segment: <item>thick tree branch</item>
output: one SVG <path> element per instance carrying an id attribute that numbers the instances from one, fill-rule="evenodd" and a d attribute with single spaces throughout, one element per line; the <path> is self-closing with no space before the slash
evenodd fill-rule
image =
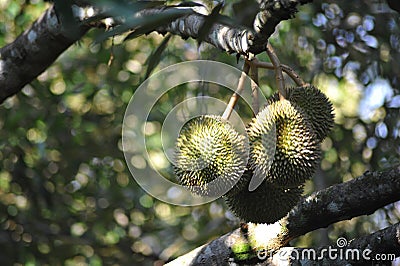
<path id="1" fill-rule="evenodd" d="M 64 51 L 75 42 L 81 38 L 90 27 L 69 23 L 67 27 L 63 26 L 58 18 L 54 7 L 50 7 L 31 27 L 22 34 L 13 42 L 0 49 L 0 103 L 10 96 L 18 92 L 25 85 L 30 82 L 51 65 L 57 58 Z"/>
<path id="2" fill-rule="evenodd" d="M 253 35 L 251 30 L 242 28 L 236 28 L 220 24 L 221 23 L 215 23 L 204 38 L 205 42 L 209 43 L 218 48 L 229 53 L 248 54 L 249 48 Z M 201 27 L 205 21 L 206 16 L 199 14 L 192 14 L 176 20 L 168 25 L 157 28 L 157 31 L 164 34 L 168 32 L 180 36 L 185 39 L 190 37 L 196 39 L 198 38 Z M 149 10 L 144 13 L 147 15 L 151 15 L 160 10 Z"/>
<path id="3" fill-rule="evenodd" d="M 58 17 L 53 6 L 51 7 L 26 31 L 13 42 L 0 49 L 0 103 L 10 96 L 15 94 L 52 64 L 62 52 L 84 35 L 90 27 L 97 26 L 94 24 L 82 26 L 79 21 L 75 22 L 70 19 L 62 19 L 62 16 Z M 266 43 L 280 21 L 292 18 L 297 11 L 296 5 L 312 2 L 312 0 L 269 0 L 260 2 L 260 11 L 254 22 L 254 30 L 224 25 L 215 22 L 203 40 L 229 53 L 236 53 L 248 56 L 260 53 L 264 50 Z M 194 13 L 178 19 L 167 25 L 157 27 L 157 31 L 163 33 L 169 32 L 185 38 L 191 37 L 195 39 L 199 37 L 199 32 L 206 19 L 205 15 Z M 152 8 L 141 12 L 141 15 L 149 16 L 168 9 Z M 88 2 L 75 0 L 75 4 L 87 6 Z"/>
<path id="4" fill-rule="evenodd" d="M 253 24 L 254 29 L 235 28 L 217 23 L 213 25 L 205 39 L 205 41 L 229 53 L 235 53 L 247 55 L 252 54 L 258 54 L 264 51 L 269 38 L 275 30 L 276 27 L 281 21 L 293 18 L 298 11 L 296 6 L 310 3 L 314 0 L 259 0 L 260 10 Z M 184 38 L 193 37 L 195 40 L 198 36 L 199 30 L 207 17 L 200 14 L 192 14 L 176 20 L 169 25 L 157 28 L 157 30 L 162 33 L 169 32 L 173 34 L 179 35 Z M 157 10 L 149 10 L 148 14 L 155 12 L 160 12 Z"/>
<path id="5" fill-rule="evenodd" d="M 219 265 L 223 265 L 233 258 L 234 250 L 245 250 L 244 254 L 246 258 L 259 251 L 274 252 L 287 245 L 290 240 L 319 228 L 323 228 L 338 221 L 350 219 L 360 215 L 371 214 L 378 209 L 392 203 L 400 200 L 400 165 L 383 172 L 366 172 L 362 176 L 348 182 L 335 185 L 323 190 L 316 192 L 300 201 L 285 218 L 273 224 L 248 224 L 245 228 L 237 229 L 223 236 L 172 261 L 169 265 L 199 265 L 203 263 L 211 265 L 215 262 Z M 384 237 L 378 241 L 384 241 Z"/>
<path id="6" fill-rule="evenodd" d="M 274 32 L 276 27 L 281 21 L 290 19 L 294 17 L 295 13 L 297 13 L 297 6 L 313 2 L 313 0 L 257 0 L 260 6 L 260 12 L 256 16 L 253 26 L 256 33 L 255 37 L 250 48 L 250 52 L 257 54 L 265 50 L 265 47 L 269 38 Z"/>

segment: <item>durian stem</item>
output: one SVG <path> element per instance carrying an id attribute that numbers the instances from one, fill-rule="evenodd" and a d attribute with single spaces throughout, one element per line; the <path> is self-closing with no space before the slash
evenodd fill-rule
<path id="1" fill-rule="evenodd" d="M 259 84 L 258 77 L 258 68 L 250 62 L 250 73 L 252 81 L 251 80 L 252 98 L 252 108 L 254 113 L 254 117 L 259 111 L 259 101 L 258 82 Z"/>
<path id="2" fill-rule="evenodd" d="M 267 44 L 266 51 L 270 59 L 272 64 L 274 65 L 275 71 L 275 77 L 277 84 L 280 100 L 284 100 L 286 97 L 285 84 L 281 65 L 279 60 L 273 48 L 269 42 Z"/>
<path id="3" fill-rule="evenodd" d="M 295 82 L 297 86 L 304 86 L 308 84 L 302 79 L 298 73 L 293 70 L 290 66 L 283 64 L 281 64 L 281 67 L 283 71 L 284 72 Z M 274 65 L 272 63 L 266 62 L 261 62 L 256 59 L 255 59 L 251 61 L 252 66 L 254 66 L 258 68 L 271 69 L 271 70 L 275 69 Z"/>
<path id="4" fill-rule="evenodd" d="M 237 88 L 236 90 L 231 97 L 227 106 L 222 116 L 222 119 L 227 120 L 229 119 L 232 112 L 239 98 L 240 93 L 243 91 L 246 78 L 248 73 L 249 73 L 250 67 L 250 63 L 246 60 L 244 64 L 241 76 L 238 82 Z"/>

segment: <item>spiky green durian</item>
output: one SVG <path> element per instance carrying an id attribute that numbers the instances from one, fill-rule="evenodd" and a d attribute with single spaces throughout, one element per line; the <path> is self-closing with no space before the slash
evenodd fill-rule
<path id="1" fill-rule="evenodd" d="M 238 180 L 245 170 L 247 162 L 248 144 L 245 138 L 237 132 L 229 122 L 218 116 L 213 116 L 207 115 L 197 117 L 187 122 L 181 130 L 176 143 L 176 160 L 174 170 L 180 184 L 185 186 L 197 195 L 206 196 L 220 196 L 228 191 Z"/>
<path id="2" fill-rule="evenodd" d="M 295 187 L 303 184 L 305 180 L 309 179 L 315 171 L 317 165 L 320 157 L 320 148 L 319 141 L 307 117 L 299 110 L 292 105 L 290 101 L 272 99 L 265 109 L 262 110 L 250 124 L 247 130 L 250 142 L 250 155 L 249 164 L 254 176 L 258 178 L 265 178 L 267 182 L 282 187 Z"/>
<path id="3" fill-rule="evenodd" d="M 290 101 L 293 105 L 301 109 L 308 118 L 319 140 L 320 141 L 324 140 L 332 128 L 334 124 L 334 117 L 332 104 L 329 100 L 326 95 L 313 85 L 305 85 L 305 86 L 293 88 L 286 88 L 286 99 Z M 276 94 L 273 97 L 274 100 L 278 100 L 280 95 Z"/>
<path id="4" fill-rule="evenodd" d="M 253 191 L 239 187 L 235 187 L 225 195 L 225 201 L 232 212 L 242 220 L 255 223 L 273 223 L 284 217 L 296 204 L 301 197 L 303 191 L 303 187 L 299 186 L 292 188 L 284 188 L 276 186 L 268 182 L 265 181 Z M 249 181 L 251 175 L 251 171 L 246 171 L 242 178 Z"/>

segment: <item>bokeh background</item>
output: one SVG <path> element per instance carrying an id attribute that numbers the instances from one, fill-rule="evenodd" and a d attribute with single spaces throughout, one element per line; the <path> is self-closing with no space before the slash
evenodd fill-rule
<path id="1" fill-rule="evenodd" d="M 125 109 L 135 90 L 145 78 L 148 60 L 163 40 L 164 36 L 154 33 L 127 41 L 121 35 L 97 44 L 93 41 L 101 34 L 102 30 L 93 30 L 71 47 L 48 69 L 18 94 L 6 100 L 0 107 L 0 261 L 2 265 L 159 265 L 238 227 L 239 221 L 229 211 L 221 199 L 205 205 L 194 207 L 179 207 L 160 202 L 144 192 L 131 177 L 124 160 L 121 144 L 121 128 Z M 334 129 L 322 145 L 323 155 L 320 168 L 311 181 L 307 183 L 305 194 L 357 177 L 366 171 L 382 170 L 400 163 L 400 43 L 399 14 L 388 7 L 385 1 L 369 0 L 341 1 L 316 1 L 301 8 L 295 19 L 281 23 L 270 40 L 282 62 L 294 68 L 305 80 L 313 83 L 326 93 L 334 105 L 336 117 Z M 373 215 L 359 217 L 312 232 L 293 241 L 293 245 L 305 247 L 334 243 L 339 236 L 348 239 L 374 232 L 400 220 L 400 202 L 376 211 Z M 173 90 L 160 99 L 150 117 L 146 132 L 151 158 L 157 162 L 157 168 L 169 178 L 173 178 L 170 165 L 161 154 L 160 129 L 167 112 L 186 97 L 211 93 L 213 97 L 225 100 L 229 99 L 229 91 L 204 84 L 192 84 Z M 44 1 L 0 0 L 0 47 L 11 42 L 28 27 L 50 4 Z M 174 36 L 161 56 L 156 70 L 178 62 L 197 59 L 210 59 L 226 63 L 241 69 L 243 62 L 208 45 Z M 267 96 L 275 92 L 274 72 L 260 70 L 260 87 Z M 227 1 L 224 13 L 240 20 L 245 18 L 234 11 L 247 9 L 248 1 Z M 136 158 L 139 165 L 145 163 L 142 158 Z M 259 55 L 259 60 L 267 60 L 266 55 Z"/>

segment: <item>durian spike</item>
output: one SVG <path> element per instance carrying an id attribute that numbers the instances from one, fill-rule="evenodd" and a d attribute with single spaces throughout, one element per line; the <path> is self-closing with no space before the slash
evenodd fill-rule
<path id="1" fill-rule="evenodd" d="M 303 191 L 303 187 L 302 185 L 294 187 L 288 188 L 277 187 L 272 184 L 265 182 L 263 182 L 256 190 L 252 191 L 235 187 L 224 196 L 226 202 L 230 210 L 238 217 L 245 222 L 262 223 L 273 223 L 284 217 L 296 204 L 301 197 Z M 245 173 L 242 178 L 248 179 L 252 177 L 247 175 L 252 173 Z"/>
<path id="2" fill-rule="evenodd" d="M 266 181 L 280 187 L 292 187 L 302 184 L 311 177 L 315 170 L 320 157 L 320 141 L 312 128 L 312 124 L 302 111 L 297 108 L 287 100 L 281 101 L 277 93 L 270 99 L 270 104 L 257 115 L 250 124 L 247 129 L 250 142 L 250 151 L 249 166 L 255 177 L 265 177 Z M 275 134 L 276 138 L 272 138 Z"/>
<path id="3" fill-rule="evenodd" d="M 286 88 L 288 100 L 301 109 L 308 118 L 320 142 L 324 140 L 331 130 L 334 124 L 334 116 L 332 104 L 327 96 L 321 91 L 313 85 L 307 84 L 307 85 L 294 88 Z"/>
<path id="4" fill-rule="evenodd" d="M 178 179 L 179 183 L 187 188 L 196 195 L 213 197 L 225 194 L 230 188 L 236 184 L 246 168 L 248 152 L 248 145 L 244 137 L 239 134 L 228 121 L 224 120 L 219 116 L 207 115 L 202 115 L 194 118 L 187 122 L 182 128 L 176 143 L 176 147 L 174 171 Z"/>

